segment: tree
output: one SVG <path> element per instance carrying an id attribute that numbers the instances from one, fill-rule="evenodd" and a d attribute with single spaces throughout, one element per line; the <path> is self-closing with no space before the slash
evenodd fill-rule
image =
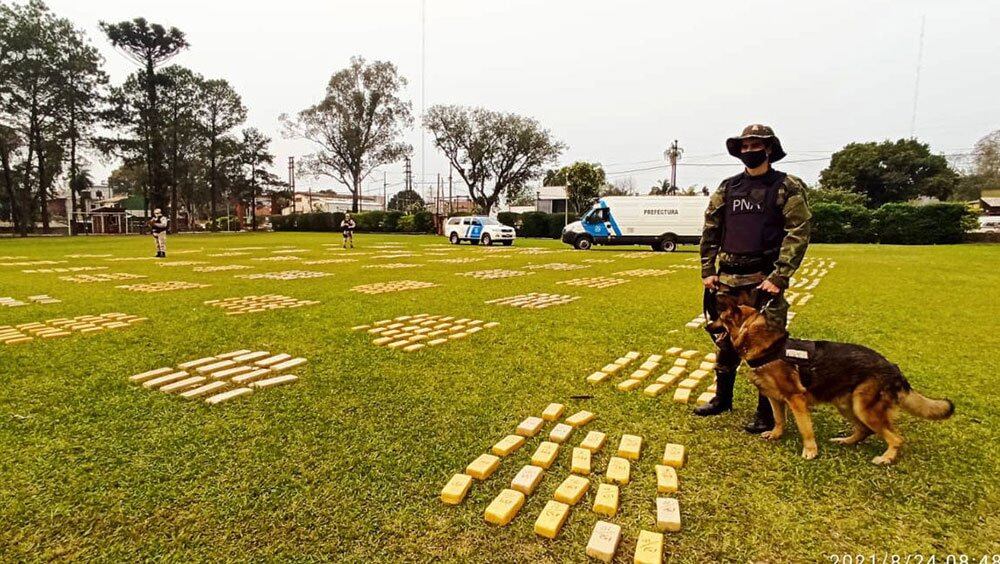
<path id="1" fill-rule="evenodd" d="M 107 180 L 108 188 L 115 194 L 126 194 L 130 196 L 142 195 L 145 187 L 149 181 L 146 176 L 147 171 L 144 163 L 137 161 L 131 163 L 126 161 L 110 173 Z"/>
<path id="2" fill-rule="evenodd" d="M 410 189 L 405 189 L 398 192 L 392 196 L 387 204 L 387 209 L 390 210 L 406 212 L 408 213 L 425 209 L 425 202 L 421 196 L 414 190 Z"/>
<path id="3" fill-rule="evenodd" d="M 352 211 L 358 212 L 362 182 L 376 167 L 395 162 L 409 155 L 413 148 L 400 140 L 403 130 L 412 125 L 411 104 L 400 97 L 407 83 L 392 63 L 377 61 L 368 64 L 362 57 L 352 57 L 350 66 L 334 74 L 328 83 L 324 99 L 317 104 L 301 111 L 292 119 L 287 114 L 281 115 L 287 137 L 305 139 L 316 145 L 318 151 L 305 157 L 299 166 L 306 175 L 331 177 L 346 186 L 352 194 Z"/>
<path id="4" fill-rule="evenodd" d="M 63 85 L 62 99 L 69 145 L 69 184 L 71 200 L 71 213 L 75 217 L 78 196 L 93 184 L 86 170 L 82 169 L 79 151 L 89 138 L 93 127 L 98 119 L 98 106 L 103 100 L 102 94 L 108 83 L 108 78 L 102 69 L 103 58 L 94 47 L 89 44 L 81 32 L 75 32 L 70 35 L 63 44 L 63 52 L 66 58 L 63 70 Z"/>
<path id="5" fill-rule="evenodd" d="M 531 190 L 526 189 L 520 193 L 513 195 L 509 192 L 504 199 L 509 206 L 534 206 L 536 203 L 536 194 Z"/>
<path id="6" fill-rule="evenodd" d="M 807 198 L 810 205 L 821 203 L 838 204 L 844 206 L 858 206 L 865 207 L 867 198 L 864 194 L 838 189 L 814 188 L 809 188 L 807 191 Z"/>
<path id="7" fill-rule="evenodd" d="M 838 189 L 865 194 L 867 206 L 875 208 L 890 202 L 904 202 L 920 196 L 934 197 L 943 200 L 948 198 L 956 186 L 958 175 L 949 165 L 944 156 L 931 154 L 928 145 L 912 139 L 902 139 L 894 142 L 890 141 L 849 144 L 832 156 L 829 167 L 821 171 L 820 182 L 824 189 Z"/>
<path id="8" fill-rule="evenodd" d="M 45 232 L 49 229 L 48 199 L 54 194 L 55 181 L 63 173 L 64 153 L 69 152 L 71 198 L 75 204 L 74 178 L 79 172 L 78 150 L 95 118 L 97 101 L 106 78 L 100 67 L 103 60 L 81 32 L 67 19 L 56 17 L 41 0 L 31 0 L 23 5 L 0 5 L 0 120 L 7 129 L 4 133 L 4 156 L 8 169 L 3 181 L 6 187 L 2 194 L 9 198 L 8 207 L 17 230 L 22 236 L 34 227 L 36 217 L 40 216 Z M 16 179 L 18 186 L 10 185 Z"/>
<path id="9" fill-rule="evenodd" d="M 985 136 L 976 142 L 973 151 L 973 165 L 971 174 L 963 175 L 955 192 L 956 198 L 965 201 L 979 199 L 984 191 L 991 191 L 1000 190 L 1000 129 Z"/>
<path id="10" fill-rule="evenodd" d="M 244 191 L 243 201 L 247 203 L 251 210 L 251 223 L 253 231 L 257 229 L 257 221 L 256 214 L 257 200 L 265 186 L 271 186 L 283 184 L 274 175 L 261 167 L 265 165 L 273 165 L 275 156 L 268 151 L 271 139 L 255 128 L 247 128 L 242 131 L 242 138 L 240 144 L 240 154 L 241 164 L 248 169 L 243 181 Z"/>
<path id="11" fill-rule="evenodd" d="M 0 124 L 0 177 L 4 187 L 3 194 L 5 198 L 5 211 L 9 216 L 17 232 L 23 236 L 27 234 L 27 220 L 22 211 L 27 209 L 22 188 L 23 184 L 20 177 L 20 172 L 14 164 L 14 158 L 22 149 L 23 141 L 15 130 Z"/>
<path id="12" fill-rule="evenodd" d="M 664 179 L 652 187 L 649 192 L 649 195 L 676 195 L 677 191 L 677 187 L 672 185 L 669 179 Z"/>
<path id="13" fill-rule="evenodd" d="M 209 214 L 214 229 L 217 216 L 217 202 L 224 188 L 221 171 L 223 158 L 226 149 L 225 144 L 233 140 L 226 135 L 246 119 L 246 109 L 243 105 L 240 97 L 226 80 L 219 79 L 202 81 L 199 96 L 201 103 L 199 110 L 199 121 L 208 164 L 208 179 L 210 191 Z M 235 156 L 239 151 L 235 149 L 229 152 L 230 156 Z"/>
<path id="14" fill-rule="evenodd" d="M 1000 183 L 1000 129 L 985 136 L 976 142 L 973 150 L 974 166 L 974 174 Z"/>
<path id="15" fill-rule="evenodd" d="M 568 200 L 573 210 L 578 212 L 589 206 L 593 201 L 599 197 L 600 188 L 606 183 L 605 173 L 600 164 L 579 161 L 557 170 L 548 170 L 542 185 L 547 186 L 565 186 Z"/>
<path id="16" fill-rule="evenodd" d="M 140 66 L 139 83 L 145 96 L 140 116 L 145 134 L 144 145 L 148 177 L 151 183 L 151 189 L 146 204 L 147 211 L 151 207 L 163 207 L 167 202 L 162 166 L 163 147 L 159 94 L 158 89 L 163 83 L 155 69 L 189 46 L 184 33 L 175 27 L 167 28 L 159 24 L 150 23 L 143 18 L 136 18 L 130 21 L 115 23 L 100 22 L 100 26 L 107 36 L 111 44 Z"/>
<path id="17" fill-rule="evenodd" d="M 201 75 L 179 65 L 170 65 L 161 71 L 163 94 L 162 111 L 166 184 L 169 186 L 169 200 L 170 228 L 173 233 L 178 229 L 177 216 L 180 206 L 181 194 L 194 192 L 195 173 L 198 169 L 198 161 L 204 152 L 204 148 L 198 116 L 204 79 Z M 192 219 L 190 212 L 187 220 Z"/>
<path id="18" fill-rule="evenodd" d="M 633 177 L 625 177 L 613 181 L 609 184 L 605 184 L 601 189 L 600 194 L 602 196 L 632 196 L 637 195 L 635 188 L 635 183 Z"/>
<path id="19" fill-rule="evenodd" d="M 488 215 L 501 196 L 518 194 L 530 180 L 540 177 L 545 166 L 554 162 L 565 148 L 564 144 L 553 139 L 549 131 L 544 129 L 533 119 L 513 114 L 507 114 L 479 108 L 439 105 L 429 109 L 423 118 L 423 125 L 433 133 L 436 145 L 445 155 L 451 165 L 467 185 L 471 199 Z"/>

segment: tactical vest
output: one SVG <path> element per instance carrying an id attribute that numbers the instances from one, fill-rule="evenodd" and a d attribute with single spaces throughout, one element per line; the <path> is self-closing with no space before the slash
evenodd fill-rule
<path id="1" fill-rule="evenodd" d="M 154 219 L 152 226 L 152 233 L 156 234 L 168 231 L 168 224 L 165 220 L 165 216 L 160 216 L 164 219 L 160 220 Z"/>
<path id="2" fill-rule="evenodd" d="M 727 184 L 724 202 L 722 250 L 726 253 L 740 255 L 760 255 L 779 250 L 785 234 L 782 208 L 784 204 L 784 195 L 783 184 L 787 174 L 775 171 L 778 177 L 770 186 L 762 187 L 758 186 L 751 188 L 749 183 L 744 181 L 744 175 L 738 176 Z"/>

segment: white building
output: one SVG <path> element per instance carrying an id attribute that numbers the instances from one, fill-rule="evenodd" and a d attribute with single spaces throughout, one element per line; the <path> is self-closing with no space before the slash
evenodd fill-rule
<path id="1" fill-rule="evenodd" d="M 351 212 L 353 204 L 353 196 L 349 194 L 338 194 L 331 191 L 311 193 L 303 192 L 295 192 L 295 205 L 286 207 L 281 210 L 282 215 L 289 215 L 293 213 L 322 212 L 320 213 Z M 359 211 L 379 211 L 384 209 L 384 199 L 380 196 L 368 196 L 362 195 L 359 199 Z"/>
<path id="2" fill-rule="evenodd" d="M 537 211 L 548 213 L 563 213 L 566 211 L 567 201 L 566 186 L 543 186 L 535 189 Z"/>

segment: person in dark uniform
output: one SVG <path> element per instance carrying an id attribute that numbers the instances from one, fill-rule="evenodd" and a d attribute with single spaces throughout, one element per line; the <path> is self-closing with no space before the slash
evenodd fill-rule
<path id="1" fill-rule="evenodd" d="M 354 248 L 353 239 L 353 234 L 356 227 L 356 222 L 348 212 L 345 216 L 341 223 L 341 227 L 343 234 L 343 248 L 347 248 L 348 242 L 349 242 L 352 249 Z"/>
<path id="2" fill-rule="evenodd" d="M 787 156 L 770 126 L 755 124 L 745 128 L 739 136 L 726 139 L 728 153 L 744 162 L 745 170 L 738 175 L 724 180 L 711 197 L 706 213 L 700 248 L 706 310 L 711 321 L 717 317 L 714 306 L 717 295 L 732 295 L 740 303 L 760 308 L 769 322 L 783 329 L 787 323 L 788 304 L 783 295 L 791 277 L 800 265 L 808 247 L 811 215 L 806 200 L 805 185 L 800 179 L 774 169 L 771 164 Z M 713 416 L 731 410 L 735 378 L 740 359 L 727 335 L 718 332 L 717 324 L 710 323 L 708 328 L 718 346 L 716 370 L 717 393 L 714 398 L 693 412 L 700 416 Z M 745 429 L 753 434 L 772 429 L 774 421 L 770 402 L 760 394 L 755 418 Z"/>

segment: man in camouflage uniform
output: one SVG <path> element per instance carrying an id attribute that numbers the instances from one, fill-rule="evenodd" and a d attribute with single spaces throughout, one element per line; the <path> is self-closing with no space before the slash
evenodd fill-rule
<path id="1" fill-rule="evenodd" d="M 714 320 L 714 301 L 717 294 L 733 296 L 741 303 L 760 308 L 771 323 L 784 328 L 787 321 L 788 304 L 783 295 L 791 277 L 801 263 L 809 243 L 811 214 L 806 201 L 804 183 L 798 178 L 773 169 L 770 165 L 786 155 L 771 127 L 755 124 L 745 128 L 739 136 L 727 139 L 726 144 L 729 153 L 743 162 L 746 168 L 741 174 L 724 180 L 712 196 L 706 212 L 701 245 L 702 276 L 706 294 L 706 310 Z M 740 359 L 727 335 L 714 334 L 718 346 L 716 373 L 717 395 L 708 403 L 694 410 L 695 415 L 706 416 L 717 415 L 732 409 L 733 388 Z M 759 433 L 773 428 L 773 414 L 768 399 L 760 395 L 754 420 L 745 427 L 748 432 Z"/>

